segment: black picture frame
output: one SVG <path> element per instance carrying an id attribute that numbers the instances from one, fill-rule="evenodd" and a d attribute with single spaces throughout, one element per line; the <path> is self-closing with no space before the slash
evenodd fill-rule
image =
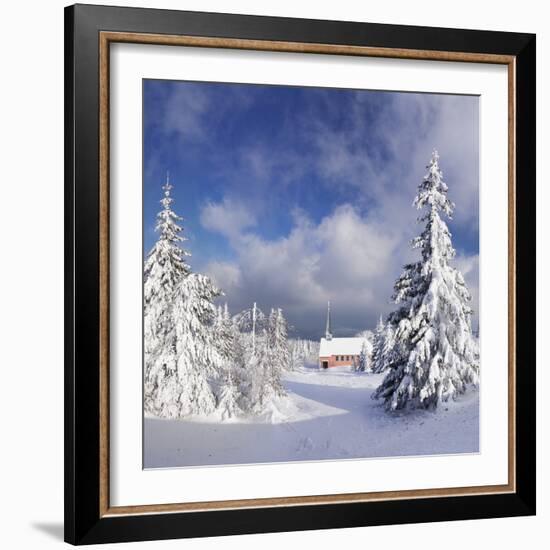
<path id="1" fill-rule="evenodd" d="M 65 12 L 65 541 L 74 544 L 85 544 L 376 525 L 535 515 L 535 432 L 535 176 L 535 84 L 536 36 L 529 34 L 360 23 L 84 5 L 66 7 Z M 102 515 L 100 503 L 100 315 L 100 173 L 99 76 L 101 31 L 197 36 L 310 44 L 327 44 L 409 50 L 459 52 L 513 56 L 515 68 L 515 236 L 516 248 L 514 301 L 516 315 L 515 332 L 517 365 L 515 380 L 515 491 L 509 493 L 324 504 L 145 514 Z"/>

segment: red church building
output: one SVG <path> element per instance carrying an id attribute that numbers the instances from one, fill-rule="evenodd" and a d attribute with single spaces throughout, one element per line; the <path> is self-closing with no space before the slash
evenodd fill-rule
<path id="1" fill-rule="evenodd" d="M 363 347 L 370 348 L 370 343 L 364 338 L 359 337 L 337 338 L 332 337 L 331 328 L 330 301 L 328 304 L 326 328 L 325 337 L 320 339 L 319 362 L 319 367 L 323 369 L 334 367 L 352 366 L 357 364 Z"/>

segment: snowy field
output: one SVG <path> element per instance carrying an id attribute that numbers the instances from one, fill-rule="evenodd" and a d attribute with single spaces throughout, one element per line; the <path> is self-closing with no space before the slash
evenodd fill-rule
<path id="1" fill-rule="evenodd" d="M 306 367 L 284 375 L 283 381 L 289 395 L 275 404 L 268 412 L 261 416 L 221 421 L 216 416 L 170 420 L 148 417 L 144 419 L 144 468 L 256 463 L 441 454 L 472 453 L 479 451 L 479 394 L 474 388 L 454 402 L 440 404 L 437 411 L 416 410 L 408 413 L 387 413 L 379 402 L 371 399 L 371 394 L 380 383 L 384 375 L 356 373 L 344 367 L 321 371 L 314 367 Z"/>

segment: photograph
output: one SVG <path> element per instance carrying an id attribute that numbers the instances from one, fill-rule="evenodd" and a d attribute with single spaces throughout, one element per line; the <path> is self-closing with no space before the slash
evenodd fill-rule
<path id="1" fill-rule="evenodd" d="M 162 468 L 479 453 L 479 390 L 481 382 L 479 312 L 479 96 L 469 95 L 233 83 L 143 79 L 143 468 Z"/>

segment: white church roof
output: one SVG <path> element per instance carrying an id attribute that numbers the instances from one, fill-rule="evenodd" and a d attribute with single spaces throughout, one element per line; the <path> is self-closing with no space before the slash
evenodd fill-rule
<path id="1" fill-rule="evenodd" d="M 358 337 L 342 338 L 333 338 L 330 341 L 325 338 L 321 338 L 319 356 L 322 357 L 327 357 L 333 355 L 359 355 L 364 342 L 366 344 L 367 352 L 370 348 L 370 342 L 363 338 Z"/>

